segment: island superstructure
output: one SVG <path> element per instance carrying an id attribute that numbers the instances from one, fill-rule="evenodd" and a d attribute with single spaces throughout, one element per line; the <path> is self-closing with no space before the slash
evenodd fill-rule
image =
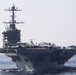
<path id="1" fill-rule="evenodd" d="M 21 40 L 21 35 L 20 32 L 22 31 L 16 28 L 16 24 L 24 23 L 22 22 L 17 22 L 15 19 L 15 12 L 17 11 L 21 11 L 21 10 L 17 8 L 13 5 L 11 8 L 7 9 L 5 9 L 5 11 L 9 11 L 12 12 L 11 19 L 11 21 L 7 22 L 3 22 L 9 25 L 7 29 L 3 32 L 2 31 L 3 37 L 3 48 L 0 48 L 0 53 L 6 53 L 4 54 L 8 56 L 8 57 L 12 58 L 12 61 L 15 62 L 18 68 L 18 69 L 23 70 L 31 70 L 35 72 L 44 71 L 52 70 L 57 69 L 63 68 L 65 63 L 66 62 L 73 56 L 76 54 L 76 47 L 74 46 L 69 46 L 69 48 L 62 48 L 58 46 L 55 46 L 50 43 L 43 42 L 36 45 L 35 46 L 32 40 L 31 40 L 30 44 L 25 42 L 26 43 L 22 43 Z"/>

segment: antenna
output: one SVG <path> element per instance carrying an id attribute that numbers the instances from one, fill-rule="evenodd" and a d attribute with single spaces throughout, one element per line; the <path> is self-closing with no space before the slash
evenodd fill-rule
<path id="1" fill-rule="evenodd" d="M 10 22 L 3 22 L 3 23 L 15 25 L 16 24 L 20 24 L 25 22 L 16 22 L 15 17 L 16 17 L 15 12 L 16 11 L 23 11 L 17 7 L 15 7 L 14 3 L 13 5 L 10 9 L 10 6 L 7 10 L 6 8 L 5 11 L 11 11 L 12 13 L 12 15 L 10 17 L 12 18 Z"/>
<path id="2" fill-rule="evenodd" d="M 23 11 L 17 7 L 15 7 L 14 3 L 13 5 L 10 9 L 10 6 L 7 10 L 6 8 L 5 11 Z"/>

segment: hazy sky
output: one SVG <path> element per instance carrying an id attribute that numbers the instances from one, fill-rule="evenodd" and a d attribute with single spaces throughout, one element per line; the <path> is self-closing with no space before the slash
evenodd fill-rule
<path id="1" fill-rule="evenodd" d="M 4 9 L 12 6 L 13 4 L 18 7 L 22 9 L 24 11 L 18 12 L 16 12 L 17 16 L 17 18 L 15 18 L 19 21 L 24 21 L 25 23 L 26 24 L 17 25 L 18 29 L 21 29 L 22 30 L 21 33 L 22 38 L 21 39 L 22 41 L 26 41 L 30 39 L 34 39 L 34 41 L 39 42 L 49 42 L 54 43 L 58 45 L 65 46 L 72 45 L 76 45 L 76 0 L 1 0 L 0 3 L 0 44 L 2 47 L 2 32 L 4 31 L 4 27 L 7 25 L 3 24 L 3 21 L 9 21 L 10 19 L 9 15 L 12 13 L 8 12 L 5 12 Z"/>

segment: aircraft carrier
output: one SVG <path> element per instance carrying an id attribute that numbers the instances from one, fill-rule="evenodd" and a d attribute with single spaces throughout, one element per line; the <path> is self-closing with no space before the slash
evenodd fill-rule
<path id="1" fill-rule="evenodd" d="M 72 57 L 76 54 L 76 46 L 72 45 L 73 46 L 63 47 L 63 48 L 59 46 L 56 46 L 55 44 L 44 42 L 42 42 L 38 44 L 34 44 L 32 40 L 31 39 L 30 43 L 24 42 L 26 43 L 22 43 L 21 40 L 21 30 L 17 29 L 16 26 L 18 24 L 24 23 L 22 22 L 17 22 L 15 19 L 16 15 L 15 14 L 16 11 L 21 11 L 21 10 L 17 8 L 13 5 L 11 8 L 7 9 L 4 10 L 6 11 L 10 11 L 12 13 L 11 17 L 11 21 L 7 22 L 3 22 L 6 24 L 8 24 L 8 26 L 5 31 L 2 32 L 3 36 L 3 46 L 4 47 L 0 48 L 0 53 L 5 53 L 5 55 L 13 59 L 11 60 L 16 63 L 16 67 L 17 66 L 19 70 L 23 70 L 27 71 L 28 70 L 36 72 L 43 71 L 45 71 L 57 69 L 62 69 L 64 66 L 65 62 L 66 62 Z"/>

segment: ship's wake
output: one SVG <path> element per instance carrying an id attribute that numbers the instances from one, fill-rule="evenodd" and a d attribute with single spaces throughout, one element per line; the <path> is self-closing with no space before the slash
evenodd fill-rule
<path id="1" fill-rule="evenodd" d="M 32 75 L 32 74 L 35 75 L 39 74 L 37 75 L 42 74 L 57 74 L 67 72 L 76 72 L 76 67 L 70 67 L 66 66 L 62 69 L 50 70 L 46 71 L 48 70 L 44 71 L 39 72 L 41 71 L 37 72 L 34 72 L 29 70 L 27 71 L 22 70 L 24 71 L 22 71 L 16 68 L 6 69 L 1 69 L 0 72 L 5 73 L 7 73 L 19 75 L 26 75 L 24 74 L 29 75 L 27 74 Z"/>

